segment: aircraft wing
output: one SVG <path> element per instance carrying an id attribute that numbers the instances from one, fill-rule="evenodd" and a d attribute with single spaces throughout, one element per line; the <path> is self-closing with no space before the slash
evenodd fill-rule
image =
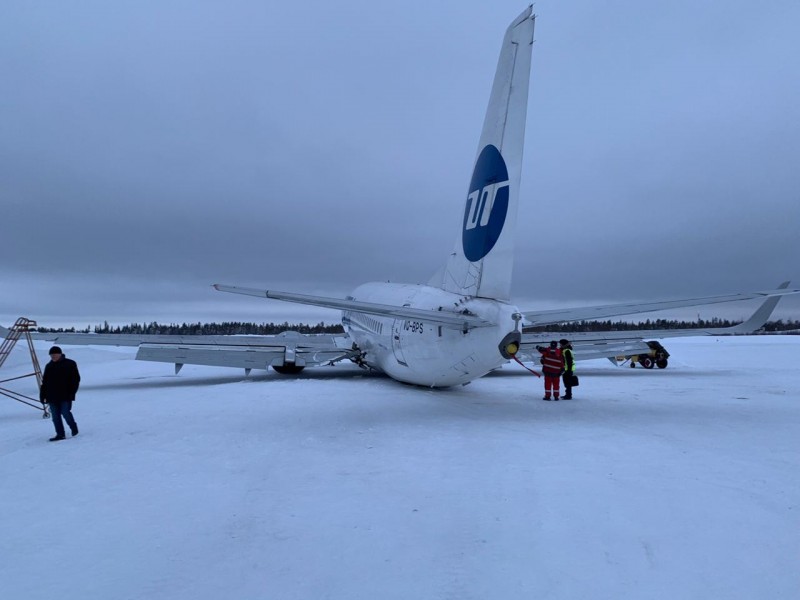
<path id="1" fill-rule="evenodd" d="M 359 353 L 344 345 L 346 338 L 342 336 L 298 334 L 292 337 L 264 336 L 274 338 L 263 343 L 242 345 L 151 343 L 142 343 L 135 358 L 141 360 L 171 363 L 176 365 L 176 373 L 180 365 L 190 364 L 251 369 L 266 369 L 271 366 L 280 368 L 289 365 L 293 367 L 318 366 L 356 357 Z"/>
<path id="2" fill-rule="evenodd" d="M 325 307 L 339 310 L 427 322 L 453 329 L 466 330 L 479 327 L 493 326 L 495 324 L 470 314 L 413 308 L 343 299 L 258 289 L 214 284 L 214 288 L 219 291 Z"/>
<path id="3" fill-rule="evenodd" d="M 539 353 L 536 349 L 537 345 L 546 345 L 552 340 L 569 339 L 573 346 L 575 360 L 584 360 L 632 355 L 649 352 L 650 348 L 644 340 L 660 339 L 672 337 L 684 337 L 712 335 L 726 335 L 750 333 L 759 329 L 765 324 L 774 310 L 782 295 L 778 294 L 768 296 L 747 321 L 731 327 L 711 328 L 644 330 L 592 332 L 567 332 L 551 331 L 532 333 L 523 333 L 518 357 L 529 360 L 538 359 Z M 779 290 L 786 289 L 789 282 L 785 282 Z"/>
<path id="4" fill-rule="evenodd" d="M 712 335 L 725 335 L 733 333 L 730 328 L 712 328 L 707 329 L 643 330 L 592 332 L 553 332 L 523 334 L 519 351 L 517 355 L 522 360 L 538 360 L 540 353 L 536 350 L 536 346 L 547 346 L 550 341 L 566 338 L 572 343 L 575 360 L 586 360 L 647 353 L 651 350 L 646 341 L 674 337 L 686 337 Z"/>
<path id="5" fill-rule="evenodd" d="M 273 366 L 280 367 L 289 364 L 297 367 L 321 365 L 355 357 L 359 354 L 351 348 L 352 341 L 343 335 L 317 334 L 302 334 L 292 331 L 270 336 L 202 335 L 181 336 L 177 335 L 62 333 L 31 332 L 31 338 L 62 345 L 98 345 L 138 347 L 137 360 L 173 363 L 178 371 L 183 364 L 263 369 Z M 5 337 L 9 330 L 0 325 L 0 336 Z"/>
<path id="6" fill-rule="evenodd" d="M 603 358 L 612 358 L 618 356 L 627 356 L 646 353 L 650 351 L 650 347 L 644 342 L 644 336 L 636 337 L 641 332 L 629 332 L 628 338 L 615 339 L 606 334 L 611 334 L 616 332 L 598 332 L 591 336 L 584 336 L 579 333 L 562 333 L 555 332 L 544 334 L 523 334 L 520 349 L 517 354 L 518 359 L 525 361 L 537 362 L 541 355 L 535 346 L 546 346 L 551 339 L 560 339 L 565 337 L 571 341 L 573 348 L 575 361 Z"/>
<path id="7" fill-rule="evenodd" d="M 587 307 L 583 307 L 538 311 L 528 311 L 522 312 L 526 325 L 531 326 L 539 326 L 584 320 L 592 320 L 614 316 L 629 315 L 676 308 L 680 308 L 738 301 L 759 298 L 780 297 L 786 295 L 800 293 L 800 289 L 788 289 L 788 280 L 774 290 L 752 292 L 674 300 L 642 303 L 625 303 Z"/>

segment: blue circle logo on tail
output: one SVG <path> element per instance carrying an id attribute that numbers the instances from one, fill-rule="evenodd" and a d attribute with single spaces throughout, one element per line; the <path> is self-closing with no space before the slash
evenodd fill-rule
<path id="1" fill-rule="evenodd" d="M 506 165 L 498 149 L 492 145 L 487 145 L 482 150 L 475 165 L 465 208 L 462 235 L 462 242 L 464 254 L 469 261 L 474 262 L 481 260 L 491 251 L 502 233 L 508 209 L 509 195 L 509 185 Z"/>

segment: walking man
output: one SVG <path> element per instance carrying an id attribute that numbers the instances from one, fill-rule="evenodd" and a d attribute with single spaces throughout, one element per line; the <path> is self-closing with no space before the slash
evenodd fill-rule
<path id="1" fill-rule="evenodd" d="M 564 400 L 572 400 L 572 392 L 574 372 L 574 357 L 571 343 L 566 339 L 561 339 L 559 342 L 561 351 L 565 364 L 563 376 L 563 380 L 565 391 Z"/>
<path id="2" fill-rule="evenodd" d="M 559 384 L 560 377 L 564 369 L 564 360 L 560 350 L 556 341 L 551 341 L 549 347 L 537 346 L 537 350 L 542 354 L 541 363 L 544 376 L 545 394 L 543 400 L 551 401 L 551 393 L 554 401 L 558 401 L 560 393 Z"/>
<path id="3" fill-rule="evenodd" d="M 40 401 L 49 404 L 56 435 L 48 440 L 52 442 L 65 439 L 65 431 L 62 416 L 69 426 L 73 437 L 79 434 L 79 430 L 71 411 L 72 405 L 80 384 L 80 376 L 76 362 L 66 358 L 59 346 L 54 346 L 48 351 L 51 361 L 45 366 L 40 393 Z"/>

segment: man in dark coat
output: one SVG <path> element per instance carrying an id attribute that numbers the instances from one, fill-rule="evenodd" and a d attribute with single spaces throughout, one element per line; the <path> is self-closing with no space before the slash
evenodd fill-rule
<path id="1" fill-rule="evenodd" d="M 561 339 L 559 342 L 561 351 L 565 362 L 565 369 L 563 375 L 563 381 L 565 388 L 565 394 L 563 397 L 564 400 L 572 400 L 572 392 L 574 373 L 574 357 L 571 343 L 566 339 Z"/>
<path id="2" fill-rule="evenodd" d="M 71 411 L 72 405 L 80 384 L 80 376 L 76 362 L 64 356 L 60 347 L 54 346 L 48 351 L 51 361 L 45 366 L 40 393 L 40 401 L 49 404 L 53 422 L 56 430 L 56 435 L 48 441 L 57 441 L 65 439 L 65 430 L 62 420 L 62 416 L 69 426 L 73 437 L 79 434 L 78 428 Z"/>

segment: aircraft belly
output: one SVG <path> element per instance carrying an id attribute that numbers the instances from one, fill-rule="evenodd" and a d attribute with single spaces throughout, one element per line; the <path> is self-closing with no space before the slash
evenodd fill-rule
<path id="1" fill-rule="evenodd" d="M 405 382 L 434 387 L 445 387 L 462 384 L 481 376 L 506 362 L 491 345 L 488 352 L 485 344 L 476 339 L 474 344 L 459 331 L 443 331 L 441 336 L 436 328 L 432 328 L 429 332 L 401 334 L 403 363 L 390 359 L 386 371 L 391 376 Z M 466 336 L 471 336 L 475 332 L 469 332 Z"/>
<path id="2" fill-rule="evenodd" d="M 467 383 L 506 363 L 499 350 L 500 341 L 514 328 L 513 314 L 518 311 L 515 307 L 487 299 L 466 297 L 425 286 L 386 283 L 382 284 L 366 284 L 353 291 L 351 299 L 395 305 L 433 311 L 460 312 L 498 325 L 461 330 L 439 325 L 434 321 L 394 318 L 365 319 L 356 315 L 346 315 L 343 321 L 348 328 L 348 332 L 364 355 L 365 362 L 372 367 L 383 371 L 393 378 L 407 383 L 435 387 L 445 387 Z"/>

